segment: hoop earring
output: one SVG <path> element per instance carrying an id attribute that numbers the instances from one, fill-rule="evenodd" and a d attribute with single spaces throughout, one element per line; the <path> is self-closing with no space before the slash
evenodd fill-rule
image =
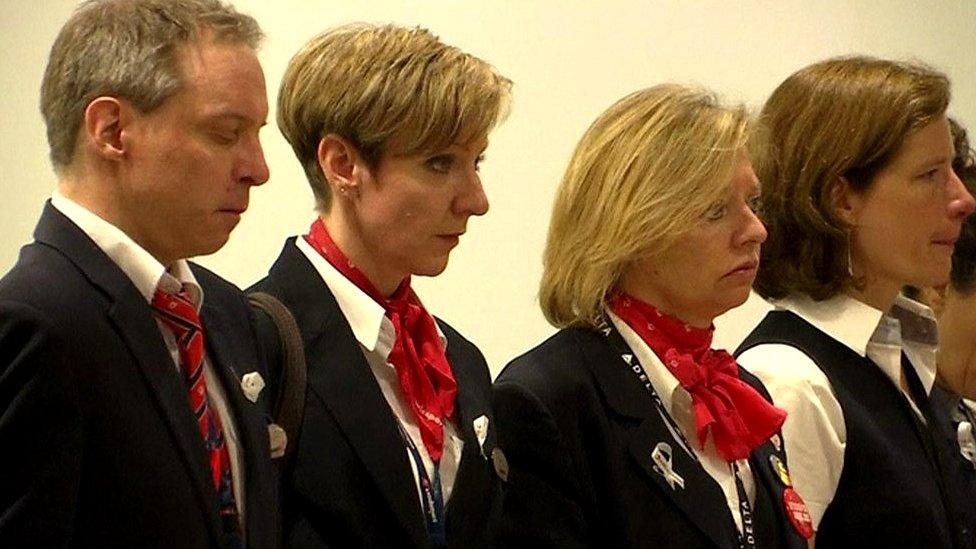
<path id="1" fill-rule="evenodd" d="M 847 270 L 849 275 L 852 280 L 855 279 L 854 271 L 853 266 L 852 251 L 853 245 L 853 228 L 847 233 Z"/>

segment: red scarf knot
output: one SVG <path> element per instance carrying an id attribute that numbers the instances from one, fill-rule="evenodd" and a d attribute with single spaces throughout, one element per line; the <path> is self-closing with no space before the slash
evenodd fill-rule
<path id="1" fill-rule="evenodd" d="M 714 350 L 710 348 L 714 328 L 703 329 L 691 327 L 632 296 L 618 292 L 609 301 L 609 308 L 637 333 L 691 396 L 699 443 L 703 449 L 708 436 L 711 432 L 718 453 L 723 459 L 730 461 L 748 458 L 750 452 L 779 431 L 786 417 L 786 412 L 772 405 L 751 386 L 740 379 L 738 366 L 733 357 L 723 350 Z"/>
<path id="2" fill-rule="evenodd" d="M 443 454 L 444 438 L 444 422 L 453 417 L 457 386 L 434 320 L 410 288 L 410 277 L 406 277 L 390 298 L 385 298 L 363 272 L 354 266 L 331 238 L 322 220 L 317 219 L 304 239 L 335 268 L 360 289 L 383 307 L 394 328 L 396 337 L 388 359 L 396 370 L 401 390 L 418 424 L 422 440 L 432 461 L 439 462 Z"/>

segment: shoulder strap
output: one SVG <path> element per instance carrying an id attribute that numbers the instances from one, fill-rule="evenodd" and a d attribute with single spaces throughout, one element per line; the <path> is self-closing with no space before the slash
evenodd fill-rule
<path id="1" fill-rule="evenodd" d="M 277 331 L 276 346 L 279 352 L 275 354 L 278 360 L 270 360 L 268 366 L 272 378 L 277 380 L 277 388 L 272 406 L 272 413 L 275 423 L 285 432 L 288 439 L 280 464 L 287 465 L 290 461 L 297 444 L 303 417 L 307 378 L 304 348 L 298 324 L 289 310 L 280 300 L 265 292 L 254 292 L 247 295 L 252 308 L 263 312 L 273 323 Z"/>

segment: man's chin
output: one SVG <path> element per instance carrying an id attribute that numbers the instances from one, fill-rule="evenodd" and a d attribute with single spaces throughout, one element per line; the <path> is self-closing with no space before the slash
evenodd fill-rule
<path id="1" fill-rule="evenodd" d="M 192 249 L 188 250 L 189 254 L 184 257 L 198 257 L 210 255 L 220 250 L 229 240 L 229 233 L 212 237 L 212 239 L 205 241 L 198 242 Z"/>

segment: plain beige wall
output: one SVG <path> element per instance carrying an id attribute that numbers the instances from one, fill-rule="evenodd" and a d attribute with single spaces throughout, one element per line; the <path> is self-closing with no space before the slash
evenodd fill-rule
<path id="1" fill-rule="evenodd" d="M 856 53 L 923 60 L 948 73 L 954 82 L 953 114 L 970 126 L 976 126 L 976 3 L 972 0 L 777 1 L 747 0 L 578 1 L 570 0 L 408 1 L 238 0 L 236 6 L 259 19 L 269 37 L 261 53 L 272 102 L 287 61 L 302 43 L 326 27 L 353 21 L 390 22 L 428 27 L 447 41 L 486 59 L 515 81 L 513 110 L 507 122 L 494 134 L 482 172 L 492 211 L 472 222 L 446 273 L 435 279 L 416 279 L 417 290 L 430 309 L 459 329 L 482 348 L 495 374 L 510 359 L 531 347 L 552 332 L 536 306 L 535 297 L 552 194 L 574 144 L 596 115 L 625 93 L 664 81 L 695 82 L 712 88 L 729 98 L 758 106 L 782 79 L 805 64 L 833 55 Z M 13 266 L 19 247 L 28 241 L 43 202 L 55 185 L 36 99 L 50 43 L 76 2 L 64 0 L 0 0 L 0 85 L 3 91 L 0 158 L 3 204 L 0 219 L 0 272 Z M 242 286 L 257 281 L 276 257 L 284 237 L 305 231 L 312 218 L 312 198 L 297 161 L 273 124 L 274 114 L 262 137 L 272 174 L 270 183 L 253 191 L 250 210 L 224 250 L 200 261 Z M 763 303 L 753 303 L 720 319 L 717 341 L 732 346 L 747 333 L 763 310 Z"/>

